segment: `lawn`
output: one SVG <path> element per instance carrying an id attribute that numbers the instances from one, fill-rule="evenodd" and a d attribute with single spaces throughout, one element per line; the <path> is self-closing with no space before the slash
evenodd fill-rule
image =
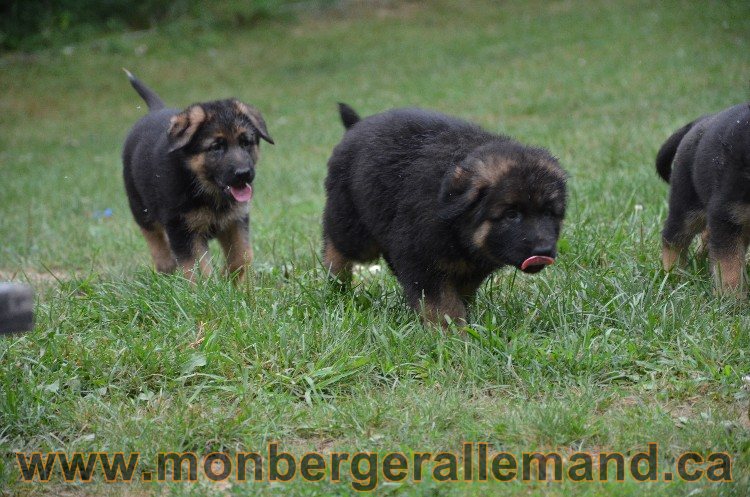
<path id="1" fill-rule="evenodd" d="M 226 482 L 102 484 L 20 482 L 15 452 L 141 452 L 141 470 L 154 470 L 158 452 L 263 451 L 272 440 L 291 453 L 461 451 L 462 442 L 487 442 L 493 452 L 618 452 L 631 456 L 658 442 L 659 482 L 539 482 L 378 482 L 376 493 L 391 495 L 547 495 L 551 496 L 750 495 L 750 396 L 741 378 L 750 373 L 750 314 L 748 302 L 714 296 L 705 261 L 693 260 L 685 269 L 666 276 L 660 268 L 660 228 L 666 214 L 667 187 L 654 172 L 657 147 L 676 129 L 696 117 L 749 99 L 750 5 L 746 1 L 439 1 L 352 3 L 232 30 L 182 20 L 151 31 L 113 35 L 79 44 L 0 59 L 0 280 L 29 281 L 37 291 L 36 328 L 28 335 L 0 338 L 0 495 L 354 495 L 348 470 L 340 483 L 295 481 L 283 484 Z M 465 332 L 442 333 L 424 325 L 406 307 L 400 288 L 386 269 L 362 268 L 352 292 L 342 294 L 327 285 L 318 261 L 326 159 L 343 133 L 335 105 L 341 100 L 365 115 L 400 106 L 421 106 L 453 114 L 553 151 L 569 174 L 569 206 L 556 265 L 533 277 L 502 269 L 480 289 Z M 127 130 L 146 110 L 120 68 L 127 67 L 174 106 L 233 95 L 261 109 L 277 145 L 262 146 L 252 210 L 252 233 L 256 259 L 250 279 L 238 288 L 217 277 L 192 286 L 179 277 L 154 274 L 144 242 L 129 213 L 121 179 L 120 149 Z M 687 451 L 730 455 L 733 483 L 666 481 L 660 475 Z M 217 268 L 222 263 L 218 246 L 212 246 Z"/>

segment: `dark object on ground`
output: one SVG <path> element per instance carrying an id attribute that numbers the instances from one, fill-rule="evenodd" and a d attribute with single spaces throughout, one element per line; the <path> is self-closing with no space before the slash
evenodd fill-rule
<path id="1" fill-rule="evenodd" d="M 742 294 L 745 277 L 745 256 L 750 240 L 750 104 L 739 104 L 715 114 L 703 116 L 679 129 L 664 143 L 657 154 L 656 167 L 658 174 L 670 184 L 669 211 L 662 234 L 663 245 L 662 260 L 665 269 L 670 270 L 681 260 L 695 235 L 702 233 L 699 253 L 708 252 L 718 291 Z"/>
<path id="2" fill-rule="evenodd" d="M 348 106 L 340 103 L 340 117 L 347 131 L 329 159 L 326 183 L 327 198 L 323 222 L 323 258 L 326 269 L 343 283 L 349 282 L 352 263 L 370 261 L 382 255 L 403 287 L 409 304 L 429 321 L 443 323 L 445 315 L 454 320 L 465 319 L 466 302 L 490 273 L 501 266 L 512 265 L 527 273 L 536 273 L 553 262 L 566 204 L 566 175 L 555 158 L 544 149 L 525 146 L 508 137 L 487 132 L 475 125 L 446 115 L 419 109 L 396 109 L 362 119 Z"/>
<path id="3" fill-rule="evenodd" d="M 273 143 L 259 110 L 235 99 L 192 104 L 184 110 L 168 109 L 157 95 L 126 70 L 132 85 L 148 105 L 149 113 L 137 122 L 126 139 L 123 152 L 124 180 L 131 211 L 148 244 L 157 270 L 161 272 L 173 272 L 179 265 L 187 278 L 192 279 L 196 263 L 203 274 L 210 271 L 208 260 L 208 240 L 218 238 L 226 255 L 228 272 L 242 274 L 252 261 L 253 253 L 248 237 L 249 223 L 248 204 L 253 194 L 252 188 L 261 139 Z"/>
<path id="4" fill-rule="evenodd" d="M 28 285 L 12 283 L 0 283 L 0 335 L 19 332 L 29 331 L 33 328 L 34 320 L 33 306 L 34 300 L 32 288 Z"/>

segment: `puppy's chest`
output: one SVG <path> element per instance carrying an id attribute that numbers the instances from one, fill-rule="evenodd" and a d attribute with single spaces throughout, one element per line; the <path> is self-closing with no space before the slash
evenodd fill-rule
<path id="1" fill-rule="evenodd" d="M 238 203 L 224 210 L 218 210 L 207 206 L 203 206 L 192 209 L 183 214 L 183 220 L 190 231 L 197 234 L 203 234 L 213 236 L 223 231 L 235 223 L 242 220 L 248 213 L 248 205 L 243 203 Z"/>

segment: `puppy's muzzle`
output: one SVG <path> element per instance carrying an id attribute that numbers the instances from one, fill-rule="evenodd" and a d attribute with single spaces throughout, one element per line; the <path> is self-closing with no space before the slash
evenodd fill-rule
<path id="1" fill-rule="evenodd" d="M 556 254 L 556 248 L 554 243 L 552 244 L 545 244 L 537 246 L 532 252 L 532 255 L 523 261 L 520 266 L 521 270 L 527 273 L 536 273 L 545 268 L 545 267 L 554 263 Z"/>
<path id="2" fill-rule="evenodd" d="M 230 186 L 240 187 L 253 182 L 255 175 L 255 170 L 252 168 L 244 168 L 236 171 L 235 170 L 232 180 L 229 182 Z"/>
<path id="3" fill-rule="evenodd" d="M 226 187 L 230 195 L 238 202 L 246 202 L 252 199 L 253 194 L 252 181 L 254 180 L 255 172 L 254 168 L 242 168 L 234 171 L 228 181 L 229 185 Z"/>

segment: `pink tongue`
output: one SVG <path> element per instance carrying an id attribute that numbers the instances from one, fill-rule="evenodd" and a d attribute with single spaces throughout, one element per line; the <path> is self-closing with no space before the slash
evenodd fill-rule
<path id="1" fill-rule="evenodd" d="M 252 187 L 248 185 L 243 186 L 245 187 L 239 188 L 232 186 L 230 188 L 230 192 L 234 199 L 240 202 L 247 202 L 252 198 L 253 194 Z"/>
<path id="2" fill-rule="evenodd" d="M 554 258 L 549 257 L 545 256 L 532 256 L 523 261 L 521 265 L 521 270 L 525 270 L 527 268 L 531 266 L 550 265 L 554 263 Z"/>

